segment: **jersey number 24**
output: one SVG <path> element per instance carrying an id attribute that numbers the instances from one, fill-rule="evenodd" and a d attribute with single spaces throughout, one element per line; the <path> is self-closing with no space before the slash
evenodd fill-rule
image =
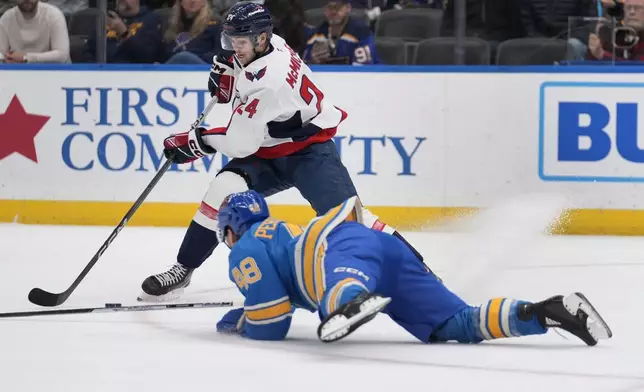
<path id="1" fill-rule="evenodd" d="M 321 106 L 324 95 L 306 75 L 302 76 L 300 91 L 300 95 L 307 105 L 310 105 L 314 97 L 316 98 L 316 107 L 318 115 L 321 111 Z M 246 105 L 241 104 L 237 107 L 236 112 L 241 115 L 246 111 L 251 119 L 257 111 L 257 106 L 260 100 L 256 98 Z"/>
<path id="2" fill-rule="evenodd" d="M 307 105 L 310 105 L 312 101 L 314 96 L 316 97 L 316 107 L 318 115 L 321 111 L 321 105 L 324 95 L 306 75 L 302 75 L 300 90 L 300 95 Z"/>

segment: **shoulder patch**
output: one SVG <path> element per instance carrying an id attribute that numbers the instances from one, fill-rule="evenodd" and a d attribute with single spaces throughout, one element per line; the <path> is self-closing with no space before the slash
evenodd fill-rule
<path id="1" fill-rule="evenodd" d="M 245 71 L 245 75 L 248 80 L 252 82 L 255 80 L 259 80 L 265 75 L 267 70 L 267 66 L 264 66 L 263 68 L 258 71 L 254 73 L 249 71 Z"/>

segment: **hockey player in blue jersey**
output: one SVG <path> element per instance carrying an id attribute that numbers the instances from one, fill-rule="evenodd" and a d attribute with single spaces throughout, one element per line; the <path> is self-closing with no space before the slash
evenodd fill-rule
<path id="1" fill-rule="evenodd" d="M 247 338 L 263 340 L 280 340 L 285 338 L 289 329 L 293 312 L 299 308 L 318 313 L 322 321 L 318 329 L 318 336 L 324 343 L 339 340 L 382 312 L 422 342 L 447 342 L 476 343 L 486 340 L 541 334 L 553 327 L 569 331 L 590 346 L 597 344 L 598 340 L 612 337 L 612 332 L 583 294 L 575 293 L 565 297 L 558 295 L 536 303 L 506 298 L 495 298 L 480 306 L 470 306 L 444 286 L 397 237 L 368 228 L 360 223 L 362 210 L 357 197 L 352 197 L 322 216 L 314 219 L 304 231 L 298 226 L 271 218 L 265 200 L 256 192 L 248 191 L 228 196 L 220 208 L 218 237 L 231 248 L 229 259 L 230 277 L 245 297 L 244 308 L 230 310 L 217 325 L 218 331 L 240 334 Z"/>
<path id="2" fill-rule="evenodd" d="M 355 65 L 378 64 L 380 60 L 375 45 L 375 40 L 370 28 L 364 20 L 350 16 L 351 5 L 349 0 L 330 0 L 324 8 L 327 21 L 320 25 L 307 41 L 307 45 L 303 55 L 303 60 L 308 63 L 315 64 L 350 64 Z"/>

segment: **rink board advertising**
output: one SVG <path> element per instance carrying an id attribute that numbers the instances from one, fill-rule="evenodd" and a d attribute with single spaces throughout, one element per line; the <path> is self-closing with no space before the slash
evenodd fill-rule
<path id="1" fill-rule="evenodd" d="M 566 196 L 571 210 L 555 231 L 565 233 L 644 234 L 644 142 L 638 141 L 641 119 L 639 103 L 644 101 L 644 76 L 633 69 L 591 72 L 586 68 L 525 68 L 521 70 L 446 69 L 390 67 L 371 69 L 331 67 L 317 73 L 317 83 L 328 101 L 349 112 L 334 141 L 366 205 L 391 224 L 404 230 L 422 229 L 444 219 L 469 213 L 524 193 L 554 193 Z M 163 162 L 162 141 L 168 134 L 186 131 L 208 102 L 207 69 L 186 67 L 70 66 L 0 67 L 0 220 L 6 222 L 61 224 L 116 224 L 152 178 Z M 187 165 L 173 165 L 132 220 L 131 225 L 187 226 L 213 176 L 229 159 L 219 154 Z M 277 216 L 305 224 L 314 213 L 295 189 L 268 199 Z M 225 126 L 231 111 L 229 105 L 218 105 L 205 120 L 208 127 Z"/>

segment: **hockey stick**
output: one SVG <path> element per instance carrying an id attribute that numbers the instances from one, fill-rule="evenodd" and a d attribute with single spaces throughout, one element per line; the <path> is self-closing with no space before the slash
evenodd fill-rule
<path id="1" fill-rule="evenodd" d="M 145 189 L 110 235 L 70 287 L 61 293 L 53 293 L 37 288 L 33 288 L 29 293 L 28 297 L 29 301 L 37 305 L 50 307 L 57 306 L 65 302 L 93 267 L 112 242 L 142 204 L 149 194 L 172 164 L 171 159 L 166 161 Z M 215 95 L 210 101 L 206 107 L 191 126 L 191 130 L 199 127 L 218 100 Z"/>
<path id="2" fill-rule="evenodd" d="M 212 302 L 194 303 L 172 304 L 141 305 L 137 306 L 121 306 L 121 304 L 106 304 L 105 307 L 84 308 L 35 311 L 0 313 L 0 318 L 28 317 L 37 316 L 75 314 L 98 313 L 129 312 L 135 312 L 161 310 L 172 309 L 203 308 L 231 307 L 236 306 L 236 302 L 232 301 L 224 302 Z"/>

